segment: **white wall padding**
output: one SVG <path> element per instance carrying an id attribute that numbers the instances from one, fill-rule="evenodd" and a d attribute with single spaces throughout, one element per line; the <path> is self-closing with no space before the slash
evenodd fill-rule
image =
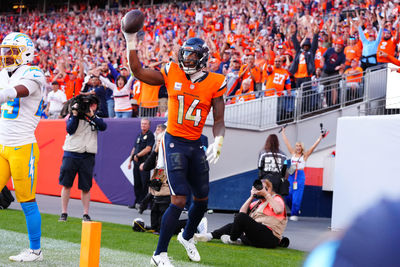
<path id="1" fill-rule="evenodd" d="M 344 229 L 348 224 L 352 222 L 353 218 L 369 206 L 374 205 L 381 197 L 400 198 L 400 115 L 385 116 L 349 117 L 339 118 L 337 132 L 335 172 L 332 217 L 332 230 Z"/>

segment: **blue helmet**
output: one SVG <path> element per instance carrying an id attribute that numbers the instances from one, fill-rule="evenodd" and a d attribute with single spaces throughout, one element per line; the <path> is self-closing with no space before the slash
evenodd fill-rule
<path id="1" fill-rule="evenodd" d="M 179 67 L 187 74 L 193 74 L 203 69 L 206 65 L 208 60 L 209 54 L 209 48 L 203 40 L 199 38 L 190 38 L 183 44 L 179 50 L 178 57 Z"/>

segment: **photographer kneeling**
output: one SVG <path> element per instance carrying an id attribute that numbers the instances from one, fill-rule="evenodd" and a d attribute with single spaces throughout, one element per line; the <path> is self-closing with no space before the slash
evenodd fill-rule
<path id="1" fill-rule="evenodd" d="M 284 201 L 281 196 L 274 192 L 271 182 L 266 179 L 255 181 L 251 190 L 249 197 L 242 206 L 238 214 L 235 215 L 234 222 L 226 225 L 210 233 L 202 234 L 195 234 L 195 240 L 200 241 L 207 242 L 214 238 L 219 239 L 224 243 L 229 244 L 241 244 L 263 248 L 274 248 L 278 246 L 287 247 L 289 244 L 289 239 L 282 236 L 287 224 L 287 220 Z"/>
<path id="2" fill-rule="evenodd" d="M 78 95 L 71 103 L 71 113 L 67 123 L 67 134 L 63 148 L 64 152 L 61 169 L 60 168 L 59 184 L 63 186 L 61 191 L 62 213 L 58 221 L 66 221 L 68 204 L 70 197 L 70 191 L 74 181 L 76 174 L 79 174 L 78 179 L 78 187 L 81 191 L 81 198 L 83 206 L 83 221 L 90 221 L 89 213 L 90 191 L 92 185 L 93 171 L 95 163 L 95 155 L 97 152 L 97 137 L 98 131 L 104 131 L 107 127 L 106 123 L 100 118 L 96 114 L 99 102 L 96 96 L 92 95 L 88 96 Z"/>

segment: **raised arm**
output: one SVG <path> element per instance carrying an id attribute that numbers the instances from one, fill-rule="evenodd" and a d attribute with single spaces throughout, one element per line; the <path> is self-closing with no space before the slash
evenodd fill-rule
<path id="1" fill-rule="evenodd" d="M 126 89 L 127 87 L 130 92 L 131 90 L 132 85 L 135 80 L 135 78 L 132 74 L 127 82 L 126 86 L 125 84 Z"/>
<path id="2" fill-rule="evenodd" d="M 101 75 L 99 76 L 100 80 L 104 86 L 113 90 L 117 89 L 117 88 L 116 84 L 115 84 L 111 82 L 110 81 L 108 78 L 104 77 Z"/>
<path id="3" fill-rule="evenodd" d="M 164 78 L 160 71 L 158 71 L 151 69 L 142 68 L 140 61 L 135 50 L 129 50 L 129 58 L 128 63 L 131 71 L 136 78 L 141 81 L 150 85 L 163 85 L 164 83 Z"/>
<path id="4" fill-rule="evenodd" d="M 320 136 L 312 146 L 309 150 L 304 153 L 304 159 L 306 162 L 308 158 L 313 152 L 317 146 L 321 141 L 323 139 L 323 135 L 321 134 Z"/>
<path id="5" fill-rule="evenodd" d="M 284 142 L 288 149 L 290 154 L 294 154 L 295 152 L 293 148 L 290 144 L 290 143 L 285 133 L 285 129 L 286 128 L 282 127 L 282 132 L 281 130 L 283 141 L 284 139 Z"/>
<path id="6" fill-rule="evenodd" d="M 125 32 L 121 29 L 126 41 L 126 44 L 128 56 L 128 64 L 132 73 L 137 79 L 150 85 L 164 85 L 164 78 L 161 72 L 156 70 L 143 68 L 137 54 L 137 51 L 139 46 L 139 42 L 138 33 L 129 34 Z"/>

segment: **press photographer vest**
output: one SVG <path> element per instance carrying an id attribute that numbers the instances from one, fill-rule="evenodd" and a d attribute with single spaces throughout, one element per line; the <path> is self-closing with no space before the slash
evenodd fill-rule
<path id="1" fill-rule="evenodd" d="M 87 121 L 80 119 L 77 129 L 73 135 L 67 134 L 63 148 L 64 152 L 65 151 L 80 153 L 86 153 L 84 152 L 90 153 L 97 154 L 97 130 L 92 131 L 92 127 Z"/>
<path id="2" fill-rule="evenodd" d="M 169 186 L 167 181 L 167 177 L 165 171 L 162 169 L 155 169 L 152 177 L 150 178 L 153 179 L 157 178 L 161 179 L 162 183 L 161 190 L 159 191 L 157 191 L 153 189 L 150 187 L 149 188 L 151 194 L 156 197 L 163 196 L 170 196 L 170 191 Z"/>
<path id="3" fill-rule="evenodd" d="M 252 218 L 257 222 L 262 224 L 269 228 L 278 239 L 281 240 L 282 236 L 287 224 L 286 209 L 285 207 L 283 214 L 277 214 L 275 213 L 267 200 L 262 201 L 260 200 L 261 203 L 257 206 L 256 205 L 252 206 L 249 215 Z M 274 195 L 273 198 L 281 198 L 283 202 L 283 199 L 279 195 Z"/>

